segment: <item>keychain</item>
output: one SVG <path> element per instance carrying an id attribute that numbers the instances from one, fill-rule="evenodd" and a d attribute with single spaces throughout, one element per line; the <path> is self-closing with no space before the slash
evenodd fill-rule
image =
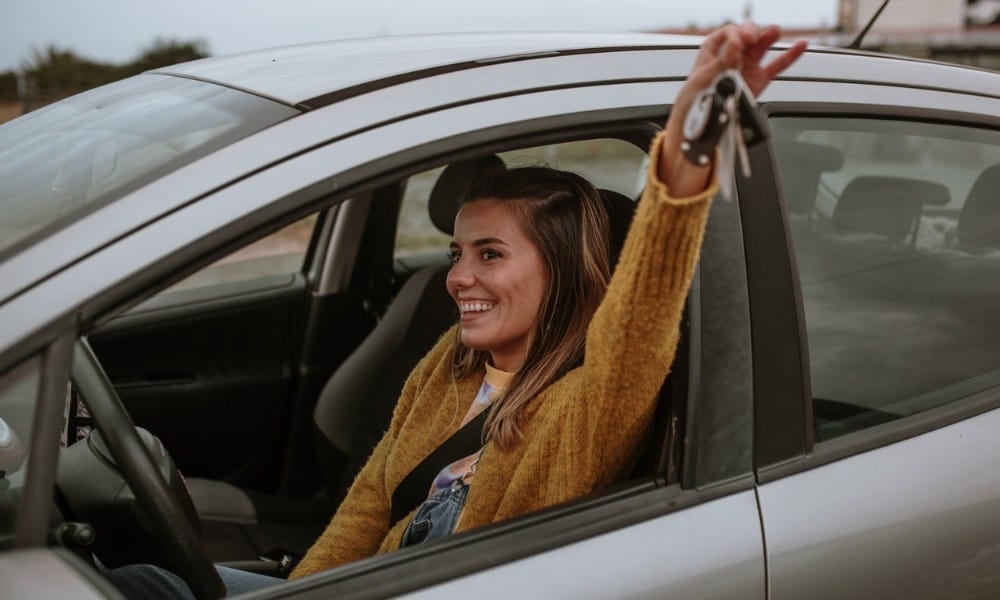
<path id="1" fill-rule="evenodd" d="M 684 140 L 680 147 L 686 159 L 693 164 L 705 166 L 710 162 L 712 153 L 718 148 L 719 162 L 715 170 L 717 179 L 724 197 L 730 199 L 734 197 L 732 191 L 732 173 L 734 162 L 738 156 L 742 176 L 746 178 L 752 176 L 747 148 L 766 140 L 768 134 L 757 109 L 757 104 L 738 71 L 732 69 L 722 72 L 704 91 L 700 92 L 686 115 L 683 126 Z"/>

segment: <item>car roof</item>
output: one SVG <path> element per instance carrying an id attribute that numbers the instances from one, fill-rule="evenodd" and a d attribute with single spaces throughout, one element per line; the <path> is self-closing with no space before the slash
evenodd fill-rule
<path id="1" fill-rule="evenodd" d="M 565 33 L 465 33 L 376 37 L 304 44 L 246 52 L 227 56 L 208 58 L 160 69 L 153 72 L 194 78 L 246 91 L 291 105 L 314 107 L 336 100 L 329 96 L 334 93 L 344 97 L 437 72 L 470 68 L 480 65 L 569 53 L 652 48 L 695 48 L 702 42 L 700 37 L 653 34 Z"/>
<path id="2" fill-rule="evenodd" d="M 293 45 L 198 60 L 151 71 L 160 74 L 190 78 L 233 88 L 303 109 L 317 108 L 362 93 L 431 75 L 499 63 L 572 54 L 663 49 L 696 49 L 704 39 L 698 36 L 639 33 L 526 33 L 475 33 L 386 36 Z M 806 56 L 781 77 L 805 80 L 852 81 L 931 89 L 954 90 L 1000 98 L 995 72 L 926 60 L 838 48 L 811 46 Z M 684 73 L 669 73 L 665 76 L 678 76 Z"/>

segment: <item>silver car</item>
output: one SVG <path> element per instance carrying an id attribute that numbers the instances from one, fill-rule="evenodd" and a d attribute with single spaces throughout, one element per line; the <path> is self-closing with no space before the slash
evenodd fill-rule
<path id="1" fill-rule="evenodd" d="M 493 35 L 386 38 L 308 45 L 202 60 L 141 75 L 75 96 L 0 126 L 0 597 L 117 598 L 102 570 L 135 562 L 157 563 L 178 572 L 201 598 L 221 594 L 213 562 L 277 575 L 287 571 L 322 528 L 383 428 L 405 374 L 454 316 L 443 289 L 448 219 L 461 188 L 484 161 L 548 164 L 587 175 L 608 198 L 628 207 L 641 192 L 648 143 L 660 128 L 696 52 L 698 39 L 648 35 Z M 735 196 L 714 201 L 699 270 L 687 303 L 679 353 L 635 468 L 610 490 L 563 506 L 345 566 L 252 594 L 256 598 L 507 597 L 638 598 L 994 598 L 1000 596 L 1000 142 L 1000 73 L 819 47 L 809 51 L 758 99 L 770 139 L 749 149 L 750 177 L 734 171 Z"/>

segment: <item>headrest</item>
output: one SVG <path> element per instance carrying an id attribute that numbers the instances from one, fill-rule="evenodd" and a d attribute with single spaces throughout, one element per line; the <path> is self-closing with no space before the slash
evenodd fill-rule
<path id="1" fill-rule="evenodd" d="M 469 184 L 478 176 L 490 169 L 504 166 L 503 161 L 494 154 L 451 164 L 443 170 L 430 194 L 428 205 L 431 220 L 438 229 L 447 234 L 453 234 L 454 222 L 459 209 L 459 204 Z M 626 196 L 617 192 L 605 189 L 598 190 L 605 202 L 609 217 L 612 266 L 616 263 L 632 221 L 636 203 Z"/>
<path id="2" fill-rule="evenodd" d="M 460 202 L 469 184 L 476 177 L 491 168 L 504 167 L 504 162 L 497 155 L 490 155 L 452 163 L 445 168 L 438 178 L 431 192 L 428 203 L 428 208 L 431 220 L 437 229 L 449 235 L 453 235 L 454 221 L 458 211 Z"/>
<path id="3" fill-rule="evenodd" d="M 879 234 L 895 241 L 901 240 L 912 230 L 914 221 L 921 215 L 923 205 L 942 206 L 948 203 L 950 196 L 948 188 L 939 183 L 906 178 L 877 176 L 861 176 L 852 180 L 843 191 L 833 213 L 833 224 L 838 230 Z"/>
<path id="4" fill-rule="evenodd" d="M 608 213 L 610 230 L 611 267 L 615 268 L 634 215 L 636 203 L 626 196 L 617 192 L 605 189 L 598 189 L 599 193 L 603 196 Z"/>
<path id="5" fill-rule="evenodd" d="M 972 246 L 987 246 L 1000 247 L 1000 164 L 989 167 L 983 171 L 974 183 L 959 216 L 957 227 L 957 237 L 961 243 Z"/>
<path id="6" fill-rule="evenodd" d="M 833 146 L 792 140 L 780 140 L 776 142 L 783 161 L 792 161 L 802 164 L 810 164 L 816 171 L 826 172 L 839 170 L 842 166 L 844 161 L 843 151 Z"/>
<path id="7" fill-rule="evenodd" d="M 845 157 L 839 149 L 831 146 L 791 140 L 776 140 L 775 144 L 782 163 L 782 180 L 785 201 L 791 213 L 812 213 L 819 188 L 820 176 L 825 172 L 837 171 L 842 167 Z"/>

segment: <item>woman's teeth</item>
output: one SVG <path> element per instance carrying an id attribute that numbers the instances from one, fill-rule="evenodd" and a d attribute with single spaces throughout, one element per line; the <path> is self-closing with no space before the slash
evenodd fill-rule
<path id="1" fill-rule="evenodd" d="M 460 303 L 459 306 L 461 313 L 472 312 L 482 312 L 490 310 L 495 306 L 489 303 Z"/>

